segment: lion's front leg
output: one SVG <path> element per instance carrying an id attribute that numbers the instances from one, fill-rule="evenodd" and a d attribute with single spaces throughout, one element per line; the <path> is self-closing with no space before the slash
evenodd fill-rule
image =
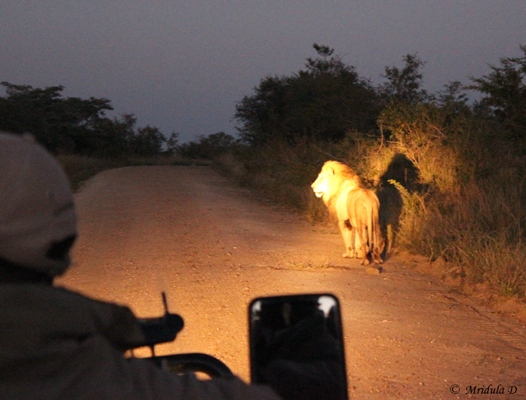
<path id="1" fill-rule="evenodd" d="M 348 220 L 344 221 L 339 221 L 338 224 L 341 232 L 345 247 L 346 251 L 342 256 L 345 258 L 355 258 L 354 241 L 354 233 L 352 228 Z"/>

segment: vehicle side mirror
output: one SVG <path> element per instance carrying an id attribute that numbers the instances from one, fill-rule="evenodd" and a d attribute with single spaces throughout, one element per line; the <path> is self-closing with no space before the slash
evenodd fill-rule
<path id="1" fill-rule="evenodd" d="M 184 328 L 184 321 L 180 315 L 169 313 L 166 293 L 163 291 L 161 295 L 165 312 L 163 316 L 159 318 L 153 318 L 139 319 L 139 325 L 145 338 L 145 342 L 141 346 L 149 346 L 154 354 L 154 346 L 161 343 L 171 342 L 176 339 L 177 334 Z"/>
<path id="2" fill-rule="evenodd" d="M 250 303 L 249 314 L 251 382 L 271 386 L 284 400 L 305 399 L 348 400 L 348 394 L 340 307 L 338 299 L 333 294 L 308 294 L 299 295 L 257 298 Z"/>

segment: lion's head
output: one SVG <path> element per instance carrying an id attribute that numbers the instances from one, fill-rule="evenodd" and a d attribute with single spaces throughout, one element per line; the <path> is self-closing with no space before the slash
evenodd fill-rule
<path id="1" fill-rule="evenodd" d="M 351 168 L 344 164 L 337 161 L 327 161 L 324 164 L 316 180 L 312 183 L 311 187 L 317 197 L 322 198 L 325 204 L 329 204 L 334 197 L 339 195 L 344 190 L 348 190 L 360 186 L 360 179 Z"/>

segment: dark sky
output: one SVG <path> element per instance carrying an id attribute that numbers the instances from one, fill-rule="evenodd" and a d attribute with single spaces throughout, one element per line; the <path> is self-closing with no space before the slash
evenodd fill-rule
<path id="1" fill-rule="evenodd" d="M 355 66 L 361 76 L 380 84 L 386 66 L 403 67 L 402 56 L 416 53 L 427 64 L 423 70 L 425 87 L 433 93 L 451 81 L 469 82 L 469 76 L 480 77 L 490 72 L 488 64 L 498 65 L 501 57 L 521 56 L 520 45 L 526 45 L 526 0 L 348 0 L 344 1 L 296 0 L 194 0 L 188 1 L 146 0 L 0 0 L 0 81 L 43 87 L 65 85 L 64 96 L 109 98 L 117 114 L 135 113 L 140 127 L 148 124 L 160 128 L 163 133 L 180 132 L 182 141 L 192 140 L 198 135 L 207 135 L 221 131 L 235 135 L 235 105 L 268 75 L 289 75 L 303 68 L 307 57 L 316 57 L 312 43 L 333 47 L 346 64 Z"/>

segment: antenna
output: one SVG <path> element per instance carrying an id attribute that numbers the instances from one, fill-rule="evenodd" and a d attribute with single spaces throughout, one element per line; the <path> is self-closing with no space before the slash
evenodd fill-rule
<path id="1" fill-rule="evenodd" d="M 167 301 L 167 297 L 165 291 L 163 291 L 161 292 L 163 304 L 165 312 L 165 314 L 169 314 Z"/>

